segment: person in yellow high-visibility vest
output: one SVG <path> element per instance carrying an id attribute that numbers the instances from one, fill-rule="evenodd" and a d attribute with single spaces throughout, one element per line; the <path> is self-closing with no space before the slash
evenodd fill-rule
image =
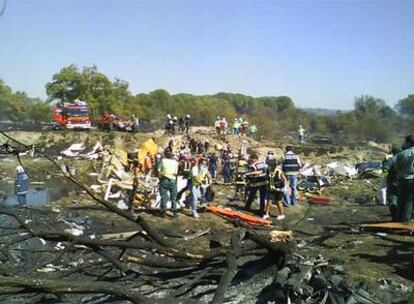
<path id="1" fill-rule="evenodd" d="M 198 201 L 203 199 L 205 188 L 205 184 L 206 180 L 211 181 L 211 176 L 208 170 L 205 160 L 201 158 L 196 166 L 193 166 L 192 171 L 192 192 L 191 211 L 192 215 L 198 219 L 199 215 L 197 211 Z"/>
<path id="2" fill-rule="evenodd" d="M 164 156 L 160 162 L 157 169 L 160 179 L 159 185 L 159 189 L 161 197 L 161 215 L 166 211 L 168 199 L 170 198 L 172 205 L 172 210 L 176 215 L 177 209 L 177 177 L 179 165 L 178 161 L 174 157 L 170 149 L 166 149 Z"/>

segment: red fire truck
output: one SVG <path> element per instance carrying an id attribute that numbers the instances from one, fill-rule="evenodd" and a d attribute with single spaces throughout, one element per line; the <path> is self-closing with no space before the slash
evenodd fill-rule
<path id="1" fill-rule="evenodd" d="M 85 101 L 76 100 L 72 103 L 60 103 L 52 107 L 53 111 L 53 129 L 62 129 L 60 128 L 69 129 L 74 129 L 87 130 L 91 128 L 91 124 L 88 105 Z"/>

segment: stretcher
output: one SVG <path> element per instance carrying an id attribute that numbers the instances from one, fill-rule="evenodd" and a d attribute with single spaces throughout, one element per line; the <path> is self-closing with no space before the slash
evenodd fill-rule
<path id="1" fill-rule="evenodd" d="M 257 225 L 268 226 L 272 225 L 272 221 L 262 219 L 262 218 L 237 211 L 233 210 L 234 209 L 219 207 L 213 206 L 209 206 L 205 208 L 211 212 L 220 216 L 226 217 L 228 218 L 240 220 L 248 223 L 252 225 Z"/>
<path id="2" fill-rule="evenodd" d="M 331 205 L 333 203 L 333 199 L 329 197 L 321 196 L 307 196 L 307 198 L 308 202 L 312 204 L 327 205 Z"/>
<path id="3" fill-rule="evenodd" d="M 414 223 L 391 222 L 390 222 L 383 222 L 379 223 L 365 224 L 360 225 L 360 227 L 365 229 L 380 230 L 403 230 L 414 231 Z"/>

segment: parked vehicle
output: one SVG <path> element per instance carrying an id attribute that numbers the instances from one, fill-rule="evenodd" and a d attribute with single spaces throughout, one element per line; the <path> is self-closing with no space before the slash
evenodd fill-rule
<path id="1" fill-rule="evenodd" d="M 109 113 L 105 113 L 97 117 L 96 122 L 99 130 L 104 131 L 115 131 L 134 132 L 134 133 L 138 131 L 139 123 L 137 118 L 133 117 L 128 119 L 122 116 Z"/>
<path id="2" fill-rule="evenodd" d="M 53 111 L 53 129 L 73 129 L 88 130 L 91 128 L 91 124 L 88 105 L 85 101 L 76 100 L 72 103 L 61 103 L 52 107 Z"/>

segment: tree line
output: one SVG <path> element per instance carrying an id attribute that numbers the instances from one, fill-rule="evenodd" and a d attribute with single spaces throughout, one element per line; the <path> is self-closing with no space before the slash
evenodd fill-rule
<path id="1" fill-rule="evenodd" d="M 277 96 L 255 97 L 242 94 L 222 93 L 211 95 L 171 94 L 165 90 L 159 89 L 148 93 L 132 94 L 126 81 L 119 79 L 112 80 L 104 74 L 98 71 L 96 66 L 79 68 L 74 65 L 70 65 L 57 72 L 45 86 L 48 98 L 44 101 L 29 97 L 23 92 L 14 92 L 0 79 L 0 119 L 16 121 L 29 120 L 37 123 L 51 120 L 50 103 L 55 100 L 60 100 L 64 102 L 71 102 L 77 99 L 86 100 L 90 107 L 92 118 L 106 111 L 122 115 L 136 114 L 141 120 L 155 123 L 163 121 L 167 113 L 177 116 L 183 116 L 190 113 L 194 125 L 211 125 L 217 116 L 225 116 L 230 124 L 234 118 L 242 117 L 258 126 L 260 134 L 266 137 L 273 138 L 296 130 L 299 124 L 303 125 L 308 132 L 321 135 L 340 136 L 357 140 L 372 140 L 384 142 L 390 141 L 397 135 L 404 133 L 411 133 L 414 120 L 414 94 L 398 101 L 396 107 L 392 108 L 382 99 L 365 95 L 355 98 L 353 110 L 320 115 L 296 107 L 292 99 L 287 96 Z"/>

